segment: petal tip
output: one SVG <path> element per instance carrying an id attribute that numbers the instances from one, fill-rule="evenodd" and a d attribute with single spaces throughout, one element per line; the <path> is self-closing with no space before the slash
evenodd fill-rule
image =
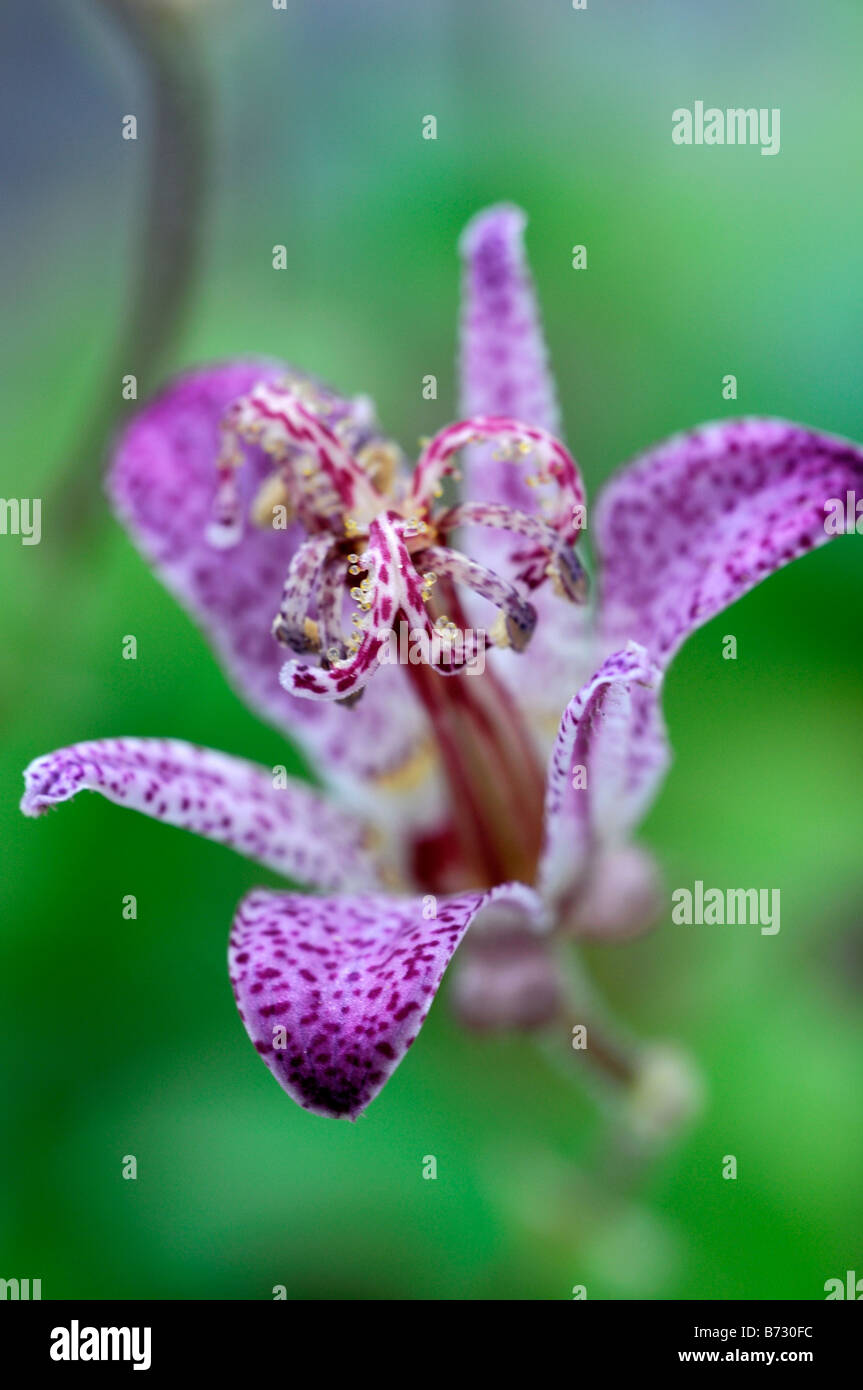
<path id="1" fill-rule="evenodd" d="M 49 811 L 54 805 L 72 798 L 78 789 L 83 776 L 83 769 L 70 757 L 61 758 L 57 754 L 39 757 L 30 763 L 23 773 L 25 790 L 19 804 L 21 812 L 28 817 L 38 817 Z"/>
<path id="2" fill-rule="evenodd" d="M 475 214 L 466 225 L 459 240 L 459 248 L 463 258 L 471 258 L 500 239 L 509 244 L 520 241 L 527 223 L 527 214 L 516 204 L 502 202 L 490 206 Z"/>

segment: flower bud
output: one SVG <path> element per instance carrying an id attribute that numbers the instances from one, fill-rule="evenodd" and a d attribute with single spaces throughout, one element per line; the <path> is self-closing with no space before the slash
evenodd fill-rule
<path id="1" fill-rule="evenodd" d="M 456 1016 L 464 1027 L 475 1030 L 527 1030 L 547 1024 L 557 1015 L 562 1003 L 562 988 L 555 956 L 546 939 L 511 916 L 491 919 L 491 909 L 485 921 L 472 932 L 462 948 L 451 997 Z"/>
<path id="2" fill-rule="evenodd" d="M 625 941 L 639 935 L 653 926 L 661 913 L 663 902 L 661 878 L 654 859 L 646 852 L 634 845 L 627 845 L 602 852 L 595 861 L 585 886 L 575 906 L 571 934 L 581 940 L 603 942 Z"/>

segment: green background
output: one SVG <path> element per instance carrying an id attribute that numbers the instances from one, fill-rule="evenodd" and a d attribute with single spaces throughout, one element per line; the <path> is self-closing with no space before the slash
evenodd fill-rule
<path id="1" fill-rule="evenodd" d="M 256 1058 L 235 1015 L 224 951 L 234 903 L 268 875 L 227 851 L 88 797 L 36 823 L 19 816 L 20 771 L 32 757 L 74 740 L 125 734 L 178 736 L 275 764 L 292 755 L 232 694 L 203 641 L 107 514 L 83 537 L 46 503 L 40 547 L 0 536 L 0 729 L 2 1131 L 0 1277 L 40 1277 L 49 1297 L 268 1298 L 279 1283 L 295 1298 L 567 1298 L 577 1282 L 594 1298 L 822 1298 L 825 1279 L 863 1269 L 860 1082 L 863 874 L 860 863 L 862 543 L 846 537 L 784 571 L 690 639 L 666 682 L 675 765 L 640 837 L 662 860 L 669 882 L 780 887 L 782 932 L 664 925 L 634 945 L 590 953 L 590 964 L 619 1014 L 645 1038 L 680 1040 L 694 1055 L 708 1085 L 702 1116 L 635 1192 L 616 1192 L 604 1168 L 596 1107 L 525 1039 L 477 1041 L 458 1032 L 443 992 L 411 1056 L 358 1125 L 337 1124 L 294 1107 Z M 453 418 L 458 231 L 474 211 L 501 198 L 522 204 L 570 441 L 592 490 L 624 459 L 674 430 L 730 413 L 771 413 L 861 437 L 863 10 L 856 2 L 600 3 L 576 14 L 566 0 L 428 0 L 423 5 L 297 0 L 289 8 L 199 1 L 198 36 L 217 94 L 210 132 L 217 152 L 198 295 L 164 370 L 223 356 L 272 352 L 377 399 L 382 420 L 406 446 Z M 0 496 L 51 496 L 96 393 L 121 314 L 141 202 L 148 108 L 135 61 L 86 7 L 16 1 L 4 13 L 3 178 L 8 212 L 0 271 L 9 309 L 0 365 Z M 781 108 L 782 152 L 672 145 L 671 110 L 694 103 Z M 144 118 L 136 146 L 120 140 L 120 118 L 131 110 Z M 724 373 L 739 376 L 739 402 L 721 400 Z M 437 373 L 440 400 L 422 401 L 420 379 Z M 588 271 L 570 269 L 572 244 L 588 245 Z M 271 246 L 288 246 L 289 271 L 272 272 Z M 138 1182 L 121 1180 L 122 1155 L 138 1156 Z M 138 636 L 138 661 L 120 659 L 123 634 Z M 138 895 L 138 921 L 120 918 L 125 893 Z M 724 634 L 737 635 L 738 661 L 720 659 Z M 437 116 L 438 141 L 421 140 L 421 117 Z M 724 1154 L 737 1155 L 738 1181 L 721 1180 Z M 438 1157 L 438 1181 L 421 1180 L 425 1154 Z"/>

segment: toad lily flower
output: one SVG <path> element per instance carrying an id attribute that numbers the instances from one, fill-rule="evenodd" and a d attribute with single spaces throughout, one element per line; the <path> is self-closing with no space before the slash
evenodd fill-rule
<path id="1" fill-rule="evenodd" d="M 561 938 L 613 939 L 633 934 L 656 918 L 654 863 L 629 837 L 658 789 L 669 757 L 659 698 L 662 675 L 685 638 L 775 569 L 825 541 L 824 502 L 863 485 L 863 451 L 843 440 L 771 418 L 727 421 L 672 438 L 624 470 L 606 487 L 589 522 L 602 587 L 592 606 L 574 546 L 587 517 L 579 472 L 563 444 L 523 242 L 523 215 L 505 205 L 479 215 L 464 235 L 465 287 L 461 356 L 464 416 L 425 445 L 411 479 L 364 398 L 348 401 L 275 362 L 243 361 L 190 372 L 138 413 L 119 442 L 109 478 L 114 507 L 145 557 L 211 637 L 232 679 L 255 710 L 301 743 L 320 771 L 324 792 L 222 754 L 171 741 L 128 739 L 81 743 L 38 759 L 27 769 L 23 810 L 35 816 L 84 789 L 223 843 L 319 893 L 253 891 L 239 906 L 230 939 L 230 976 L 245 1027 L 267 1066 L 297 1103 L 322 1115 L 356 1118 L 374 1098 L 414 1041 L 450 960 L 469 928 L 455 984 L 456 1007 L 467 1024 L 524 1028 L 560 1020 L 566 1006 L 557 966 Z M 385 661 L 389 635 L 401 622 L 426 637 L 445 634 L 426 663 Z M 636 1088 L 644 1079 L 644 1056 L 596 1046 L 591 1034 L 586 1056 Z M 482 673 L 470 659 L 487 620 L 492 644 Z M 464 472 L 462 499 L 446 496 L 459 450 Z"/>

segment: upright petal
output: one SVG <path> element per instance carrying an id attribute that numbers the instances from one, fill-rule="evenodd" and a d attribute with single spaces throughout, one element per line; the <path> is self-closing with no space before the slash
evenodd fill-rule
<path id="1" fill-rule="evenodd" d="M 744 418 L 710 425 L 673 438 L 651 450 L 611 480 L 599 499 L 594 515 L 601 584 L 601 619 L 606 648 L 631 638 L 645 645 L 664 668 L 688 635 L 780 567 L 831 538 L 825 523 L 827 503 L 863 489 L 863 450 L 848 441 L 777 419 Z"/>
<path id="2" fill-rule="evenodd" d="M 550 763 L 545 810 L 545 841 L 539 875 L 540 890 L 547 901 L 569 904 L 575 892 L 584 887 L 591 863 L 612 846 L 619 845 L 641 817 L 667 768 L 669 756 L 656 690 L 661 678 L 644 648 L 634 643 L 610 656 L 570 702 L 562 718 Z"/>
<path id="3" fill-rule="evenodd" d="M 460 241 L 464 265 L 460 360 L 462 413 L 466 416 L 510 416 L 557 436 L 560 432 L 560 420 L 535 293 L 524 249 L 525 213 L 512 205 L 498 205 L 483 211 L 469 223 Z M 470 500 L 499 501 L 528 512 L 535 510 L 536 500 L 522 473 L 506 461 L 495 461 L 493 449 L 482 445 L 471 452 L 465 493 Z"/>
<path id="4" fill-rule="evenodd" d="M 289 375 L 293 387 L 324 403 L 328 419 L 353 450 L 377 438 L 366 402 L 346 403 L 306 378 L 304 385 L 289 368 L 272 362 L 242 361 L 189 372 L 176 380 L 137 414 L 118 441 L 108 487 L 116 509 L 136 543 L 170 589 L 205 629 L 239 690 L 264 717 L 299 740 L 325 775 L 359 801 L 367 793 L 361 785 L 382 775 L 395 775 L 415 754 L 424 733 L 424 718 L 399 667 L 388 668 L 376 683 L 374 697 L 353 709 L 295 699 L 280 686 L 279 675 L 285 656 L 271 632 L 291 560 L 303 536 L 302 528 L 244 525 L 240 542 L 228 550 L 215 548 L 207 539 L 218 482 L 220 423 L 229 407 L 258 383 L 277 382 Z M 261 449 L 250 447 L 237 479 L 246 512 L 253 512 L 255 499 L 271 478 L 272 462 Z"/>
<path id="5" fill-rule="evenodd" d="M 253 1044 L 282 1087 L 300 1106 L 322 1115 L 355 1119 L 369 1105 L 402 1059 L 424 1021 L 448 963 L 471 923 L 489 903 L 508 899 L 524 905 L 539 929 L 544 923 L 542 906 L 534 893 L 520 884 L 506 884 L 487 893 L 475 893 L 436 902 L 432 916 L 433 899 L 398 899 L 376 895 L 324 899 L 262 891 L 252 892 L 240 905 L 230 938 L 229 969 L 239 1011 Z"/>
<path id="6" fill-rule="evenodd" d="M 469 224 L 460 240 L 464 264 L 460 359 L 461 393 L 460 407 L 463 415 L 508 415 L 561 437 L 560 417 L 535 292 L 524 248 L 525 213 L 512 205 L 498 205 L 481 212 Z M 562 602 L 555 593 L 545 589 L 532 597 L 538 616 L 528 661 L 506 651 L 491 654 L 496 668 L 540 727 L 552 734 L 567 700 L 592 669 L 590 649 L 590 616 L 587 609 Z M 525 472 L 488 445 L 466 450 L 464 492 L 468 503 L 501 503 L 529 514 L 540 514 L 542 491 L 526 482 Z M 478 530 L 470 539 L 470 550 L 477 560 L 499 573 L 517 572 L 519 543 L 507 535 Z"/>
<path id="7" fill-rule="evenodd" d="M 333 805 L 308 785 L 292 779 L 276 786 L 273 771 L 228 755 L 174 740 L 125 738 L 75 744 L 38 758 L 25 771 L 25 793 L 20 807 L 26 815 L 37 816 L 84 790 L 97 791 L 107 799 L 228 846 L 251 859 L 304 884 L 330 891 L 375 887 L 378 879 L 367 845 L 368 833 L 361 823 Z"/>

